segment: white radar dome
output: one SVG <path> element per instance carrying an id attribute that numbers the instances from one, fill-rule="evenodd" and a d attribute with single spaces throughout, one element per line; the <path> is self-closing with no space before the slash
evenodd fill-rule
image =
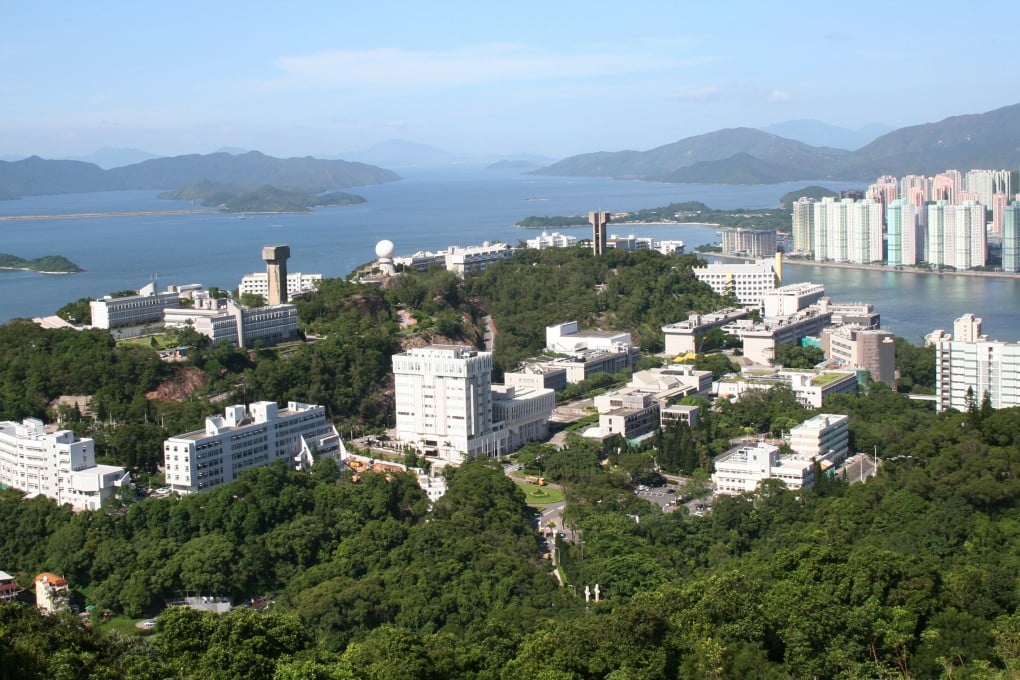
<path id="1" fill-rule="evenodd" d="M 375 247 L 375 253 L 378 258 L 391 258 L 394 252 L 395 247 L 392 241 L 385 239 L 378 242 Z"/>

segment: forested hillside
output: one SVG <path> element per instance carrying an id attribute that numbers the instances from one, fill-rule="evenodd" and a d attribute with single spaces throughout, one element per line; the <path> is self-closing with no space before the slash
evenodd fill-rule
<path id="1" fill-rule="evenodd" d="M 306 475 L 275 466 L 252 471 L 231 485 L 192 497 L 135 499 L 124 493 L 105 511 L 75 514 L 48 500 L 0 490 L 0 567 L 26 585 L 43 569 L 66 576 L 77 604 L 136 618 L 158 616 L 155 630 L 124 633 L 69 616 L 43 617 L 20 605 L 0 605 L 0 678 L 500 678 L 799 678 L 948 677 L 1005 680 L 1020 675 L 1020 411 L 975 404 L 969 412 L 938 413 L 877 383 L 866 394 L 834 396 L 825 411 L 849 415 L 852 448 L 882 459 L 878 475 L 862 484 L 822 476 L 814 490 L 793 492 L 771 482 L 744 496 L 718 498 L 702 517 L 681 506 L 666 514 L 633 491 L 661 471 L 686 475 L 682 493 L 698 498 L 714 458 L 738 437 L 779 434 L 812 414 L 783 389 L 703 408 L 696 428 L 677 425 L 636 449 L 600 446 L 568 432 L 563 448 L 532 443 L 517 455 L 520 463 L 564 492 L 563 526 L 543 527 L 524 494 L 495 461 L 475 461 L 449 471 L 449 491 L 432 508 L 411 475 L 363 475 L 358 481 L 322 460 Z M 546 324 L 576 319 L 584 326 L 630 329 L 644 343 L 656 342 L 661 324 L 726 304 L 691 276 L 692 258 L 615 251 L 597 260 L 583 249 L 526 252 L 465 282 L 443 270 L 400 277 L 384 289 L 331 279 L 299 306 L 301 328 L 314 342 L 242 351 L 223 345 L 207 347 L 189 330 L 170 339 L 193 347 L 186 362 L 167 365 L 146 342 L 117 344 L 103 331 L 44 330 L 24 321 L 0 326 L 0 418 L 61 415 L 65 424 L 94 437 L 104 458 L 154 475 L 163 436 L 195 427 L 230 400 L 295 399 L 324 403 L 341 426 L 380 427 L 392 413 L 389 360 L 403 344 L 439 339 L 478 343 L 485 313 L 497 326 L 497 358 L 503 368 L 542 348 Z M 225 596 L 249 605 L 222 617 L 166 606 L 186 592 Z M 933 354 L 898 341 L 899 366 L 912 385 L 930 386 Z M 558 576 L 535 530 L 568 530 L 557 542 Z M 91 395 L 90 411 L 48 405 L 59 395 Z M 601 602 L 585 602 L 584 588 L 600 584 Z"/>
<path id="2" fill-rule="evenodd" d="M 1020 617 L 1016 613 L 1020 575 L 1020 450 L 1020 409 L 934 415 L 886 389 L 867 396 L 845 396 L 834 410 L 849 412 L 861 443 L 882 430 L 900 434 L 882 450 L 886 460 L 878 477 L 862 485 L 828 484 L 816 491 L 793 493 L 771 484 L 745 496 L 717 499 L 710 515 L 663 514 L 631 494 L 625 473 L 576 461 L 563 469 L 576 545 L 561 543 L 564 578 L 576 589 L 560 588 L 540 559 L 523 496 L 496 467 L 469 463 L 455 473 L 450 491 L 430 514 L 413 480 L 370 476 L 358 484 L 337 478 L 335 468 L 320 464 L 309 477 L 274 468 L 257 471 L 233 485 L 196 498 L 144 501 L 123 512 L 74 515 L 40 499 L 25 503 L 10 492 L 1 495 L 0 561 L 28 572 L 46 568 L 66 573 L 87 601 L 138 613 L 185 588 L 214 589 L 240 596 L 275 592 L 276 604 L 264 615 L 242 609 L 223 617 L 169 609 L 150 644 L 123 641 L 60 619 L 42 619 L 17 607 L 0 608 L 0 652 L 18 677 L 58 677 L 62 667 L 105 677 L 562 678 L 645 677 L 935 677 L 1012 678 L 1020 669 Z M 604 601 L 587 604 L 573 593 L 599 582 Z"/>

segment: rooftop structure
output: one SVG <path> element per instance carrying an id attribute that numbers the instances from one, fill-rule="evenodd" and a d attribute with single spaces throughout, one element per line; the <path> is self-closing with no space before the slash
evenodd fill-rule
<path id="1" fill-rule="evenodd" d="M 288 302 L 288 277 L 286 263 L 290 256 L 289 245 L 269 245 L 262 248 L 262 259 L 267 263 L 268 293 L 267 300 L 269 305 L 279 305 Z"/>
<path id="2" fill-rule="evenodd" d="M 712 328 L 720 328 L 734 323 L 738 320 L 746 318 L 748 310 L 740 308 L 728 308 L 707 314 L 700 314 L 693 311 L 686 320 L 663 326 L 665 355 L 678 356 L 699 351 L 698 342 L 699 338 Z"/>
<path id="3" fill-rule="evenodd" d="M 577 320 L 546 327 L 546 348 L 550 351 L 562 353 L 572 353 L 597 350 L 618 352 L 625 351 L 633 345 L 630 333 L 618 331 L 602 331 L 596 330 L 580 331 Z"/>
<path id="4" fill-rule="evenodd" d="M 593 252 L 596 257 L 604 254 L 606 247 L 606 226 L 610 218 L 609 212 L 599 211 L 589 212 L 589 222 L 592 226 L 592 240 Z"/>
<path id="5" fill-rule="evenodd" d="M 41 420 L 26 418 L 20 423 L 9 421 L 0 422 L 0 485 L 18 489 L 31 496 L 40 495 L 53 499 L 59 504 L 67 504 L 76 510 L 93 510 L 101 508 L 120 486 L 130 484 L 130 474 L 122 467 L 95 464 L 94 441 L 89 438 L 78 438 L 73 431 L 45 427 Z"/>
<path id="6" fill-rule="evenodd" d="M 508 260 L 513 255 L 513 248 L 504 243 L 493 243 L 485 242 L 479 246 L 462 247 L 454 245 L 438 252 L 420 251 L 409 256 L 393 258 L 394 263 L 413 268 L 419 271 L 426 271 L 432 266 L 440 266 L 461 276 L 480 271 L 491 264 Z"/>
<path id="7" fill-rule="evenodd" d="M 70 594 L 67 580 L 50 572 L 44 572 L 35 576 L 34 581 L 37 607 L 42 613 L 50 614 L 67 610 L 70 603 Z"/>
<path id="8" fill-rule="evenodd" d="M 823 469 L 828 469 L 829 465 L 839 464 L 845 460 L 849 453 L 848 419 L 847 415 L 827 414 L 818 414 L 791 429 L 789 433 L 789 443 L 792 450 L 799 456 L 813 460 L 824 461 Z"/>
<path id="9" fill-rule="evenodd" d="M 171 490 L 184 494 L 202 492 L 233 481 L 246 470 L 267 465 L 279 459 L 298 469 L 307 469 L 317 457 L 332 456 L 339 461 L 342 445 L 335 427 L 326 421 L 325 407 L 290 401 L 286 409 L 280 409 L 275 402 L 261 401 L 248 406 L 234 405 L 226 407 L 224 415 L 206 417 L 205 428 L 171 437 L 164 442 L 164 463 L 166 480 Z"/>
<path id="10" fill-rule="evenodd" d="M 738 398 L 746 392 L 754 390 L 767 390 L 777 387 L 784 386 L 792 390 L 797 401 L 809 408 L 821 408 L 828 397 L 833 394 L 857 392 L 859 383 L 856 370 L 788 370 L 774 369 L 761 366 L 745 367 L 739 376 L 726 376 L 715 383 L 714 389 L 720 398 Z"/>
<path id="11" fill-rule="evenodd" d="M 762 301 L 763 315 L 766 319 L 771 318 L 788 317 L 808 307 L 822 298 L 824 294 L 824 285 L 808 282 L 801 282 L 787 285 L 770 290 L 762 295 Z"/>

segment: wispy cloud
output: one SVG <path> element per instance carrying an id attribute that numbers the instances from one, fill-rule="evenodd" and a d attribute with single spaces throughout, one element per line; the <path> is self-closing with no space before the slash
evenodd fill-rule
<path id="1" fill-rule="evenodd" d="M 604 77 L 688 68 L 699 61 L 649 53 L 627 53 L 604 51 L 575 54 L 558 53 L 516 44 L 490 44 L 463 49 L 444 51 L 415 51 L 398 48 L 385 48 L 366 50 L 327 50 L 305 55 L 285 56 L 276 60 L 275 64 L 283 76 L 265 85 L 270 88 L 309 87 L 330 88 L 363 87 L 425 89 Z"/>
<path id="2" fill-rule="evenodd" d="M 779 89 L 768 90 L 757 86 L 749 85 L 739 85 L 721 86 L 711 85 L 691 89 L 676 91 L 667 96 L 670 101 L 700 103 L 730 101 L 737 101 L 745 103 L 776 102 L 787 102 L 793 99 L 792 95 L 787 91 Z"/>

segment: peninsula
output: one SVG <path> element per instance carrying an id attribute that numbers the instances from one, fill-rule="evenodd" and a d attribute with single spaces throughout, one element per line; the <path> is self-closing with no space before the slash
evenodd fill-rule
<path id="1" fill-rule="evenodd" d="M 254 190 L 234 185 L 212 182 L 202 180 L 177 191 L 165 192 L 158 195 L 159 199 L 186 200 L 197 202 L 204 206 L 219 208 L 222 212 L 241 213 L 281 213 L 310 212 L 313 207 L 347 205 L 365 203 L 364 197 L 339 191 L 323 194 L 282 189 L 267 185 Z"/>
<path id="2" fill-rule="evenodd" d="M 777 208 L 719 210 L 711 208 L 700 202 L 689 202 L 673 203 L 666 206 L 613 215 L 612 224 L 707 224 L 723 227 L 737 227 L 786 231 L 790 229 L 791 219 L 789 211 Z M 588 224 L 587 216 L 530 216 L 516 223 L 516 227 L 542 229 L 561 227 L 584 226 Z"/>
<path id="3" fill-rule="evenodd" d="M 6 253 L 0 253 L 0 269 L 11 270 L 24 270 L 47 274 L 66 274 L 84 271 L 80 266 L 64 257 L 57 255 L 50 255 L 30 260 Z"/>

